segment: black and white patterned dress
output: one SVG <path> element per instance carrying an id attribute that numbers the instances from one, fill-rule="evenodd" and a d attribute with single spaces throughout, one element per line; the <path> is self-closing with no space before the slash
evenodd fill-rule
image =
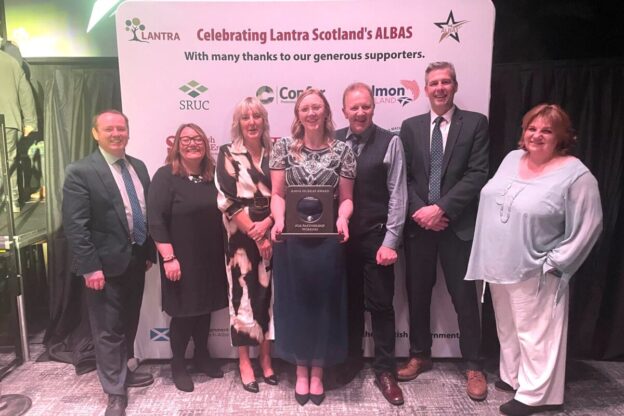
<path id="1" fill-rule="evenodd" d="M 275 315 L 275 355 L 295 364 L 325 367 L 339 363 L 345 359 L 347 350 L 346 299 L 346 277 L 344 248 L 336 238 L 308 238 L 288 237 L 285 241 L 273 246 L 274 253 Z M 285 170 L 286 185 L 330 185 L 337 188 L 340 177 L 354 180 L 356 169 L 355 155 L 344 142 L 336 141 L 328 148 L 317 150 L 302 148 L 301 158 L 296 158 L 290 150 L 292 138 L 282 138 L 274 146 L 269 167 L 273 170 Z"/>
<path id="2" fill-rule="evenodd" d="M 269 161 L 263 150 L 259 167 L 253 164 L 251 155 L 242 143 L 222 145 L 219 151 L 216 172 L 216 183 L 218 190 L 218 204 L 223 214 L 223 220 L 227 234 L 226 257 L 226 267 L 228 282 L 229 305 L 232 346 L 257 345 L 265 339 L 273 339 L 271 268 L 270 261 L 263 260 L 254 241 L 238 228 L 232 217 L 243 209 L 254 222 L 263 220 L 270 215 L 269 199 L 271 195 L 271 185 L 268 165 Z M 255 197 L 257 201 L 266 197 L 266 204 L 249 204 Z"/>

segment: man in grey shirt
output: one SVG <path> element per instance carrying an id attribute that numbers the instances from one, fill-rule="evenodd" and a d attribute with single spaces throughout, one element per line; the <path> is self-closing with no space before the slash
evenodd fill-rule
<path id="1" fill-rule="evenodd" d="M 402 392 L 396 381 L 395 342 L 395 316 L 393 307 L 394 285 L 394 264 L 397 259 L 397 248 L 402 236 L 402 231 L 406 216 L 407 192 L 403 146 L 398 136 L 373 124 L 374 100 L 371 88 L 363 83 L 355 83 L 348 86 L 343 95 L 343 112 L 349 123 L 349 127 L 336 131 L 336 137 L 350 145 L 357 157 L 357 172 L 353 194 L 354 212 L 349 225 L 350 238 L 347 244 L 348 296 L 349 348 L 349 364 L 345 370 L 352 376 L 361 368 L 362 348 L 362 338 L 364 330 L 364 308 L 370 312 L 375 350 L 374 368 L 377 385 L 385 398 L 393 405 L 400 405 L 404 402 Z"/>

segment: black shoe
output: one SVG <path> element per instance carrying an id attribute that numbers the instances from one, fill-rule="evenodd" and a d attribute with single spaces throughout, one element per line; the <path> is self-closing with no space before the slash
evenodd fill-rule
<path id="1" fill-rule="evenodd" d="M 295 394 L 295 398 L 299 405 L 303 406 L 307 403 L 310 398 L 310 394 L 309 393 L 303 394 L 298 394 L 296 391 Z"/>
<path id="2" fill-rule="evenodd" d="M 125 410 L 127 406 L 127 396 L 123 395 L 119 395 L 109 394 L 108 402 L 107 407 L 105 412 L 105 416 L 125 416 Z"/>
<path id="3" fill-rule="evenodd" d="M 324 401 L 325 397 L 325 393 L 324 392 L 322 393 L 317 395 L 315 394 L 309 394 L 310 398 L 310 399 L 315 405 L 320 406 L 320 404 Z"/>
<path id="4" fill-rule="evenodd" d="M 241 378 L 241 383 L 243 386 L 244 390 L 245 390 L 252 393 L 259 393 L 259 386 L 256 380 L 250 382 L 245 384 Z"/>
<path id="5" fill-rule="evenodd" d="M 278 377 L 274 374 L 273 374 L 269 376 L 263 376 L 265 383 L 269 385 L 275 386 L 279 384 L 279 380 Z"/>
<path id="6" fill-rule="evenodd" d="M 171 366 L 172 376 L 174 384 L 178 390 L 186 392 L 192 392 L 194 389 L 194 385 L 192 379 L 187 371 L 185 362 L 184 360 L 178 361 L 171 361 Z"/>
<path id="7" fill-rule="evenodd" d="M 503 392 L 511 393 L 515 393 L 516 391 L 512 386 L 505 382 L 499 379 L 494 384 L 496 390 Z"/>
<path id="8" fill-rule="evenodd" d="M 209 357 L 204 357 L 202 358 L 194 358 L 194 363 L 195 367 L 198 371 L 202 372 L 211 378 L 223 378 L 224 374 L 220 367 Z"/>
<path id="9" fill-rule="evenodd" d="M 512 399 L 499 407 L 500 412 L 506 415 L 511 416 L 527 416 L 536 413 L 544 412 L 549 411 L 561 411 L 564 407 L 561 405 L 543 405 L 533 406 L 527 405 L 516 400 Z"/>
<path id="10" fill-rule="evenodd" d="M 153 384 L 154 380 L 153 376 L 151 374 L 147 373 L 132 372 L 128 370 L 125 383 L 126 387 L 142 387 L 147 386 Z"/>

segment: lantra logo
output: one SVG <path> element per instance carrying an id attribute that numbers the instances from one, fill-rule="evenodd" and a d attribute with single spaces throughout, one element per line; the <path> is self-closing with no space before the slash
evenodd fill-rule
<path id="1" fill-rule="evenodd" d="M 400 80 L 401 87 L 371 86 L 373 93 L 375 104 L 393 104 L 397 103 L 404 107 L 418 98 L 420 91 L 418 83 L 414 80 Z"/>
<path id="2" fill-rule="evenodd" d="M 453 11 L 451 10 L 445 22 L 434 22 L 434 24 L 441 29 L 441 36 L 438 42 L 441 42 L 448 37 L 460 42 L 459 35 L 459 29 L 465 24 L 469 22 L 466 20 L 456 21 L 453 15 Z"/>
<path id="3" fill-rule="evenodd" d="M 208 88 L 197 81 L 192 80 L 177 88 L 181 91 L 186 95 L 193 98 L 192 100 L 186 99 L 179 100 L 179 110 L 194 110 L 198 111 L 205 110 L 209 110 L 210 101 L 206 99 L 198 99 L 199 96 L 206 93 L 208 90 Z"/>
<path id="4" fill-rule="evenodd" d="M 135 17 L 125 21 L 125 30 L 128 32 L 132 32 L 132 37 L 128 41 L 142 42 L 149 43 L 149 41 L 180 41 L 180 35 L 176 32 L 166 32 L 162 31 L 158 32 L 146 31 L 146 25 L 141 22 L 140 18 Z"/>

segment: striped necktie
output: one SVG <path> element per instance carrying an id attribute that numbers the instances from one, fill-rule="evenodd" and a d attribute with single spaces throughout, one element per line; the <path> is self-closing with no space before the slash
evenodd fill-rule
<path id="1" fill-rule="evenodd" d="M 133 181 L 124 159 L 119 159 L 116 163 L 120 166 L 123 180 L 128 196 L 132 212 L 133 232 L 133 239 L 136 244 L 141 245 L 146 241 L 147 233 L 144 216 L 141 209 L 140 204 Z"/>

